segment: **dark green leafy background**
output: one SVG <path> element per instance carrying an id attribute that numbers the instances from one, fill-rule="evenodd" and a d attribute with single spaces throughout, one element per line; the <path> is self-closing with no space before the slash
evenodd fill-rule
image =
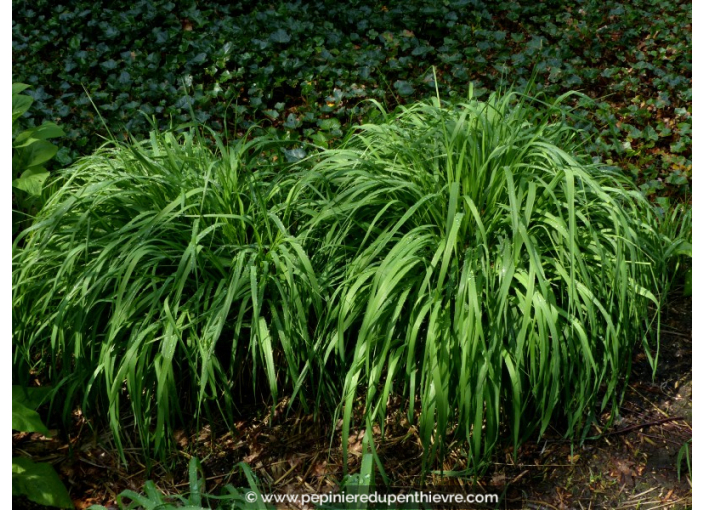
<path id="1" fill-rule="evenodd" d="M 391 106 L 435 94 L 436 85 L 443 98 L 465 97 L 470 80 L 480 92 L 512 83 L 522 88 L 536 72 L 536 89 L 553 96 L 572 89 L 581 90 L 596 101 L 579 103 L 579 121 L 593 136 L 588 140 L 590 153 L 631 173 L 647 194 L 688 196 L 691 173 L 691 2 L 671 0 L 645 1 L 586 0 L 534 2 L 530 1 L 431 0 L 320 2 L 134 1 L 109 2 L 13 2 L 13 81 L 29 83 L 35 104 L 24 120 L 31 126 L 49 120 L 59 123 L 68 134 L 56 160 L 63 165 L 95 148 L 106 133 L 83 88 L 87 90 L 110 129 L 119 139 L 129 133 L 141 138 L 148 130 L 151 116 L 163 127 L 191 120 L 191 107 L 197 119 L 217 129 L 240 133 L 255 123 L 282 136 L 323 145 L 341 136 L 344 124 L 360 121 L 368 107 L 362 100 L 374 98 Z M 437 84 L 431 66 L 437 67 Z"/>

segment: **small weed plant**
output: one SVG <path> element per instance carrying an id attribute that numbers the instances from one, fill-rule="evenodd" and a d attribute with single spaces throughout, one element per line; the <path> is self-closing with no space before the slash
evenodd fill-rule
<path id="1" fill-rule="evenodd" d="M 262 500 L 257 477 L 246 464 L 240 463 L 236 466 L 245 476 L 249 485 L 249 490 L 238 489 L 229 484 L 223 488 L 221 496 L 206 493 L 206 485 L 200 462 L 197 458 L 192 457 L 189 463 L 189 491 L 187 495 L 181 495 L 167 496 L 160 492 L 152 481 L 147 481 L 144 486 L 142 494 L 127 489 L 117 496 L 117 505 L 120 510 L 142 509 L 147 510 L 207 510 L 214 508 L 221 510 L 268 510 L 272 507 L 265 504 Z M 105 506 L 93 505 L 88 510 L 107 510 Z"/>

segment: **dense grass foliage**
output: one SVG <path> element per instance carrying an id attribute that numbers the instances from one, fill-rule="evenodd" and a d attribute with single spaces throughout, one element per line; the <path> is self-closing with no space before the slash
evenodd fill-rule
<path id="1" fill-rule="evenodd" d="M 554 416 L 564 419 L 567 436 L 577 431 L 598 396 L 603 404 L 618 403 L 618 390 L 629 373 L 633 347 L 642 339 L 657 338 L 660 302 L 669 285 L 667 261 L 682 243 L 664 238 L 651 206 L 617 174 L 586 161 L 575 132 L 561 122 L 553 122 L 558 106 L 533 112 L 531 106 L 509 94 L 447 108 L 437 104 L 419 104 L 358 129 L 341 149 L 327 151 L 315 170 L 329 187 L 330 199 L 313 223 L 325 237 L 320 255 L 339 269 L 340 279 L 328 310 L 332 313 L 327 351 L 336 350 L 349 366 L 345 380 L 343 442 L 348 436 L 356 395 L 363 394 L 368 419 L 383 426 L 390 394 L 401 393 L 406 397 L 410 422 L 418 405 L 420 432 L 429 457 L 442 450 L 450 437 L 468 440 L 470 457 L 477 468 L 503 437 L 512 437 L 515 446 L 534 432 L 543 433 Z"/>
<path id="2" fill-rule="evenodd" d="M 31 84 L 36 107 L 28 120 L 39 124 L 44 120 L 58 121 L 69 133 L 58 159 L 64 163 L 99 146 L 100 126 L 83 88 L 89 92 L 110 128 L 144 137 L 151 126 L 141 112 L 156 116 L 162 127 L 189 120 L 192 106 L 199 120 L 221 122 L 230 103 L 229 118 L 274 127 L 278 136 L 324 144 L 341 136 L 340 125 L 358 121 L 365 108 L 360 100 L 373 97 L 391 106 L 433 95 L 437 84 L 444 97 L 462 97 L 470 80 L 481 94 L 510 82 L 522 87 L 536 71 L 538 88 L 555 97 L 568 90 L 580 89 L 598 100 L 580 122 L 596 136 L 589 152 L 631 172 L 646 191 L 661 194 L 688 193 L 691 174 L 691 2 L 676 0 L 579 0 L 535 2 L 463 0 L 391 0 L 387 2 L 279 1 L 270 2 L 117 0 L 105 5 L 83 0 L 60 3 L 39 0 L 31 2 L 13 1 L 13 79 Z M 431 66 L 438 67 L 437 78 L 432 75 Z"/>
<path id="3" fill-rule="evenodd" d="M 384 424 L 390 395 L 403 395 L 410 422 L 418 422 L 429 468 L 451 438 L 465 439 L 472 468 L 480 468 L 503 437 L 517 444 L 554 423 L 570 436 L 578 431 L 595 406 L 617 405 L 636 342 L 657 340 L 660 303 L 669 287 L 670 260 L 689 235 L 687 214 L 662 222 L 649 202 L 619 174 L 590 162 L 576 132 L 565 124 L 559 104 L 543 105 L 510 93 L 480 101 L 471 96 L 463 104 L 419 103 L 389 115 L 380 107 L 375 121 L 351 132 L 340 148 L 326 150 L 290 165 L 273 138 L 243 139 L 214 153 L 192 135 L 153 134 L 147 142 L 103 148 L 63 172 L 64 183 L 17 242 L 13 264 L 13 319 L 15 362 L 56 386 L 67 414 L 78 403 L 91 415 L 107 412 L 117 439 L 129 431 L 125 417 L 132 415 L 147 453 L 162 454 L 177 423 L 219 412 L 231 423 L 238 404 L 250 398 L 271 403 L 285 396 L 309 410 L 340 413 L 344 448 L 361 396 L 366 425 Z"/>
<path id="4" fill-rule="evenodd" d="M 277 379 L 298 379 L 297 368 L 310 357 L 309 329 L 322 307 L 316 276 L 304 251 L 289 230 L 295 227 L 295 195 L 286 195 L 285 179 L 272 179 L 272 168 L 258 156 L 265 141 L 242 142 L 216 156 L 187 134 L 182 140 L 154 135 L 149 141 L 129 147 L 103 148 L 65 172 L 66 182 L 49 201 L 28 234 L 27 247 L 17 254 L 15 267 L 14 320 L 18 353 L 56 384 L 56 391 L 66 395 L 66 409 L 80 401 L 85 409 L 108 410 L 115 435 L 122 436 L 121 404 L 129 401 L 144 445 L 161 451 L 183 409 L 198 416 L 203 402 L 210 401 L 231 419 L 234 405 L 245 390 L 277 396 Z"/>

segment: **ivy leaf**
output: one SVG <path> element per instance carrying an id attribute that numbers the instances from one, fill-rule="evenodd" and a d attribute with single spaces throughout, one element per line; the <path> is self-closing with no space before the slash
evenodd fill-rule
<path id="1" fill-rule="evenodd" d="M 318 120 L 318 124 L 322 130 L 331 131 L 340 129 L 341 125 L 339 120 L 335 118 L 331 118 L 319 121 Z"/>
<path id="2" fill-rule="evenodd" d="M 297 128 L 301 125 L 301 121 L 298 120 L 295 114 L 291 113 L 287 116 L 286 120 L 283 125 L 288 129 L 295 129 Z"/>
<path id="3" fill-rule="evenodd" d="M 649 125 L 648 124 L 643 131 L 643 136 L 646 140 L 653 141 L 657 141 L 659 138 L 657 133 L 653 127 Z"/>
<path id="4" fill-rule="evenodd" d="M 190 62 L 192 64 L 201 64 L 205 62 L 207 58 L 207 54 L 203 52 L 201 52 L 191 59 Z"/>
<path id="5" fill-rule="evenodd" d="M 419 46 L 415 48 L 412 52 L 413 57 L 414 56 L 422 56 L 428 53 L 430 53 L 434 51 L 434 47 L 428 46 L 422 45 L 424 46 Z"/>
<path id="6" fill-rule="evenodd" d="M 112 59 L 110 59 L 106 61 L 101 63 L 100 65 L 104 70 L 108 71 L 116 69 L 118 65 L 116 61 Z"/>
<path id="7" fill-rule="evenodd" d="M 398 80 L 394 84 L 394 86 L 400 95 L 405 97 L 410 96 L 414 94 L 415 90 L 413 86 L 407 81 Z"/>
<path id="8" fill-rule="evenodd" d="M 670 145 L 670 148 L 671 152 L 676 153 L 680 153 L 684 151 L 685 149 L 685 144 L 683 140 L 680 140 Z"/>
<path id="9" fill-rule="evenodd" d="M 328 143 L 328 136 L 324 133 L 320 131 L 319 131 L 312 135 L 311 138 L 312 142 L 316 145 L 323 147 L 326 147 Z"/>
<path id="10" fill-rule="evenodd" d="M 284 152 L 287 162 L 291 163 L 299 161 L 305 158 L 307 154 L 305 150 L 301 148 L 298 148 L 290 150 L 284 150 Z"/>
<path id="11" fill-rule="evenodd" d="M 263 113 L 272 119 L 276 119 L 279 117 L 279 113 L 275 110 L 271 109 L 266 109 L 262 111 L 264 112 Z"/>
<path id="12" fill-rule="evenodd" d="M 289 34 L 283 29 L 279 29 L 277 30 L 271 34 L 270 38 L 273 42 L 282 43 L 286 43 L 290 42 L 291 38 Z"/>
<path id="13" fill-rule="evenodd" d="M 632 108 L 606 97 L 598 111 L 589 111 L 580 120 L 580 126 L 598 138 L 592 146 L 602 159 L 619 159 L 619 137 L 633 142 L 636 167 L 649 167 L 650 150 L 691 158 L 691 36 L 666 27 L 689 26 L 692 16 L 669 0 L 660 9 L 621 3 L 607 6 L 603 12 L 617 17 L 602 27 L 594 15 L 562 12 L 551 6 L 504 1 L 501 14 L 485 8 L 462 11 L 476 0 L 450 0 L 434 5 L 410 2 L 410 9 L 422 17 L 401 15 L 395 7 L 379 10 L 356 3 L 307 3 L 304 8 L 293 8 L 294 3 L 260 3 L 246 9 L 223 4 L 214 9 L 205 4 L 179 10 L 175 2 L 159 3 L 139 1 L 121 9 L 97 9 L 83 2 L 65 2 L 54 12 L 48 2 L 12 2 L 18 22 L 13 24 L 13 70 L 16 80 L 32 86 L 34 102 L 30 127 L 45 119 L 69 118 L 77 133 L 64 141 L 72 154 L 85 153 L 100 145 L 99 126 L 80 84 L 86 84 L 104 112 L 106 122 L 119 130 L 126 126 L 136 138 L 148 136 L 148 122 L 136 121 L 125 106 L 130 100 L 140 103 L 135 110 L 152 109 L 160 128 L 167 128 L 169 115 L 189 115 L 175 110 L 183 75 L 193 73 L 193 86 L 215 91 L 196 103 L 215 119 L 222 118 L 231 99 L 237 99 L 242 121 L 250 127 L 265 119 L 268 105 L 301 95 L 305 100 L 295 116 L 312 123 L 341 106 L 346 107 L 344 124 L 370 110 L 366 104 L 352 106 L 320 104 L 337 87 L 345 98 L 373 98 L 382 102 L 394 95 L 404 99 L 423 99 L 431 82 L 422 82 L 431 54 L 441 67 L 441 93 L 461 97 L 471 76 L 475 81 L 475 92 L 505 87 L 512 81 L 521 89 L 534 69 L 537 75 L 535 90 L 553 97 L 576 87 L 588 95 L 602 96 L 604 86 L 618 97 L 640 98 Z M 621 133 L 595 132 L 595 126 L 608 125 L 617 116 L 637 130 L 620 126 Z M 295 130 L 304 128 L 276 107 L 285 122 L 275 124 L 275 129 Z M 380 87 L 379 77 L 393 75 L 391 91 Z M 646 170 L 638 176 L 641 185 L 653 176 Z M 637 80 L 635 70 L 652 75 L 649 80 Z M 678 179 L 670 179 L 668 191 L 676 191 Z M 256 83 L 260 92 L 248 95 L 247 89 Z M 41 84 L 51 82 L 50 93 L 41 91 Z M 661 163 L 655 173 L 672 173 Z M 640 37 L 643 33 L 659 34 L 656 39 Z M 282 82 L 291 86 L 278 96 Z M 29 114 L 17 110 L 20 122 Z M 130 99 L 119 96 L 129 88 Z M 507 31 L 507 18 L 516 26 Z M 26 90 L 17 85 L 12 95 Z M 130 77 L 121 75 L 128 65 Z M 654 126 L 658 139 L 647 126 Z M 185 26 L 202 30 L 184 31 Z"/>
<path id="14" fill-rule="evenodd" d="M 123 85 L 128 85 L 132 83 L 132 80 L 130 74 L 126 71 L 122 71 L 119 76 L 118 79 L 118 83 L 122 84 Z"/>

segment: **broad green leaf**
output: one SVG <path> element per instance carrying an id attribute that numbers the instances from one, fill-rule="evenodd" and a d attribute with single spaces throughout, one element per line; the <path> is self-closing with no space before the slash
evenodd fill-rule
<path id="1" fill-rule="evenodd" d="M 51 393 L 51 388 L 47 387 L 25 387 L 17 385 L 12 385 L 12 401 L 20 403 L 31 409 L 36 410 L 40 405 L 44 403 L 46 398 Z"/>
<path id="2" fill-rule="evenodd" d="M 12 86 L 12 94 L 13 96 L 18 94 L 30 87 L 29 85 L 22 83 L 13 83 Z"/>
<path id="3" fill-rule="evenodd" d="M 59 137 L 65 135 L 63 129 L 54 123 L 50 122 L 44 122 L 41 126 L 27 130 L 19 134 L 15 139 L 12 146 L 16 148 L 24 146 L 25 142 L 30 139 L 34 139 L 45 140 L 51 138 Z"/>
<path id="4" fill-rule="evenodd" d="M 21 403 L 13 400 L 12 407 L 12 429 L 23 432 L 38 432 L 45 435 L 49 435 L 49 431 L 42 421 L 38 413 Z"/>
<path id="5" fill-rule="evenodd" d="M 678 255 L 682 255 L 687 256 L 691 258 L 692 256 L 692 246 L 691 242 L 683 241 L 678 244 L 677 243 L 676 250 L 673 252 Z"/>
<path id="6" fill-rule="evenodd" d="M 58 147 L 49 141 L 30 138 L 18 151 L 24 168 L 28 168 L 42 164 L 53 158 L 58 151 Z"/>
<path id="7" fill-rule="evenodd" d="M 22 173 L 22 174 L 19 178 L 12 181 L 12 186 L 16 188 L 20 189 L 33 196 L 40 196 L 43 188 L 43 184 L 50 175 L 43 167 L 35 167 L 29 169 Z"/>
<path id="8" fill-rule="evenodd" d="M 67 490 L 52 465 L 47 463 L 36 463 L 25 457 L 13 457 L 12 462 L 12 494 L 16 496 L 21 495 L 25 496 L 31 501 L 46 506 L 71 509 L 75 508 Z"/>
<path id="9" fill-rule="evenodd" d="M 18 119 L 29 109 L 33 102 L 32 97 L 25 95 L 18 94 L 13 96 L 12 101 L 12 120 L 13 124 Z"/>

